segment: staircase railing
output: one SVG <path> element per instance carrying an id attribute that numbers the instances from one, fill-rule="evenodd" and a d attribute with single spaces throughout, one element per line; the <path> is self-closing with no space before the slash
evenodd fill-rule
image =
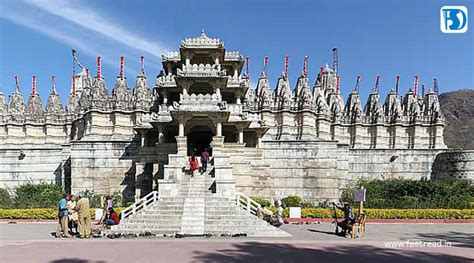
<path id="1" fill-rule="evenodd" d="M 121 218 L 122 220 L 130 216 L 131 215 L 135 214 L 139 211 L 154 203 L 154 202 L 158 200 L 158 192 L 156 191 L 152 191 L 130 206 L 125 209 L 121 211 Z"/>
<path id="2" fill-rule="evenodd" d="M 261 210 L 261 205 L 249 197 L 242 193 L 238 192 L 239 193 L 236 193 L 237 200 L 236 198 L 237 205 L 248 211 L 250 213 L 257 216 L 257 213 L 260 208 Z"/>

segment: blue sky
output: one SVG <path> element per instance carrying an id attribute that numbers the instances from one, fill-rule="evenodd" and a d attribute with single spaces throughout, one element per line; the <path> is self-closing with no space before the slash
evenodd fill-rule
<path id="1" fill-rule="evenodd" d="M 374 85 L 376 75 L 381 74 L 381 95 L 385 95 L 394 85 L 396 74 L 401 75 L 400 89 L 404 94 L 413 84 L 413 75 L 419 75 L 422 83 L 431 88 L 433 76 L 439 79 L 441 92 L 474 87 L 474 21 L 474 1 L 437 1 L 433 0 L 389 1 L 264 1 L 147 1 L 143 0 L 131 1 L 76 1 L 2 0 L 0 6 L 0 90 L 9 95 L 14 89 L 13 75 L 19 75 L 23 94 L 30 94 L 32 74 L 37 76 L 38 90 L 44 101 L 51 90 L 51 75 L 56 75 L 56 86 L 64 101 L 69 93 L 72 70 L 70 49 L 75 47 L 82 63 L 91 69 L 91 74 L 96 75 L 95 56 L 102 55 L 104 62 L 102 70 L 110 91 L 119 72 L 119 56 L 125 55 L 125 72 L 131 88 L 139 69 L 139 56 L 144 55 L 149 84 L 153 85 L 155 77 L 161 68 L 160 56 L 165 52 L 179 49 L 179 40 L 198 35 L 203 27 L 209 36 L 223 39 L 228 50 L 237 50 L 250 57 L 250 73 L 252 82 L 256 83 L 261 70 L 264 56 L 269 56 L 268 70 L 271 86 L 275 86 L 277 79 L 283 68 L 285 54 L 289 56 L 290 63 L 289 68 L 290 82 L 293 88 L 302 69 L 304 55 L 309 56 L 308 75 L 312 85 L 320 67 L 326 63 L 332 65 L 332 48 L 337 46 L 339 50 L 339 72 L 341 76 L 341 88 L 345 97 L 354 86 L 357 74 L 362 76 L 361 94 L 365 98 Z M 439 10 L 442 5 L 464 5 L 470 10 L 469 31 L 464 34 L 442 34 L 439 27 Z"/>

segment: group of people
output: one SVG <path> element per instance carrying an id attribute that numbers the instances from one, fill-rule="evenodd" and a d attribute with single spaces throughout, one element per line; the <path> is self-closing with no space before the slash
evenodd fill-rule
<path id="1" fill-rule="evenodd" d="M 66 194 L 58 201 L 58 216 L 59 220 L 56 232 L 56 237 L 60 237 L 69 238 L 77 235 L 80 238 L 90 238 L 92 231 L 90 209 L 90 203 L 88 198 L 84 196 L 78 196 L 76 202 L 76 196 L 67 194 Z M 112 198 L 107 195 L 105 202 L 103 217 L 99 220 L 98 225 L 109 226 L 119 224 L 120 220 L 120 216 L 118 214 L 113 208 Z"/>
<path id="2" fill-rule="evenodd" d="M 189 157 L 189 167 L 191 171 L 191 176 L 194 176 L 195 172 L 196 171 L 200 171 L 201 175 L 205 173 L 207 170 L 207 165 L 210 159 L 210 154 L 208 148 L 205 148 L 201 154 L 200 159 L 201 163 L 201 167 L 198 160 L 198 159 L 194 153 Z"/>
<path id="3" fill-rule="evenodd" d="M 65 194 L 59 201 L 58 206 L 58 216 L 59 220 L 57 229 L 56 230 L 56 237 L 64 237 L 69 238 L 73 236 L 71 234 L 77 235 L 81 238 L 89 238 L 91 235 L 91 223 L 90 208 L 89 199 L 86 197 L 81 197 L 79 196 L 77 201 L 74 195 Z M 75 231 L 72 230 L 75 228 Z"/>

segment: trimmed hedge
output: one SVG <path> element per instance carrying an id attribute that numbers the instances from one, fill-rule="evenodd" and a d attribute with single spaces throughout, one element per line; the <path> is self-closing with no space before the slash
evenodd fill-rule
<path id="1" fill-rule="evenodd" d="M 474 209 L 364 209 L 368 219 L 474 219 Z M 301 212 L 302 218 L 333 218 L 333 210 L 325 208 L 303 208 Z M 286 208 L 283 213 L 284 217 L 289 217 L 289 209 Z M 277 214 L 277 207 L 270 207 L 268 209 Z M 339 218 L 343 217 L 342 211 L 338 210 L 337 213 Z M 354 208 L 354 212 L 358 209 Z"/>
<path id="2" fill-rule="evenodd" d="M 470 181 L 457 179 L 441 180 L 432 180 L 424 179 L 418 180 L 396 179 L 390 179 L 388 180 L 360 180 L 352 185 L 348 185 L 344 190 L 341 197 L 341 201 L 351 203 L 355 206 L 356 204 L 353 200 L 354 192 L 362 186 L 366 189 L 367 193 L 366 200 L 364 204 L 366 208 L 389 209 L 464 209 L 472 208 L 470 202 L 474 201 L 474 186 Z"/>
<path id="3" fill-rule="evenodd" d="M 45 208 L 33 208 L 31 209 L 0 209 L 0 219 L 53 219 L 57 219 L 57 213 L 58 215 L 57 209 Z M 94 218 L 95 216 L 95 208 L 90 209 L 91 217 Z M 124 208 L 113 208 L 119 214 Z"/>
<path id="4" fill-rule="evenodd" d="M 264 207 L 268 207 L 272 205 L 270 200 L 266 199 L 259 198 L 254 196 L 253 196 L 250 198 L 259 204 Z"/>

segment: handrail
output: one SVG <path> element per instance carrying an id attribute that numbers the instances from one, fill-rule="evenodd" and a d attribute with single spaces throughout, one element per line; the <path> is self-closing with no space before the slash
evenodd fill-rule
<path id="1" fill-rule="evenodd" d="M 121 218 L 122 220 L 134 214 L 152 204 L 156 201 L 158 200 L 158 192 L 156 191 L 152 191 L 130 206 L 125 209 L 121 211 Z"/>
<path id="2" fill-rule="evenodd" d="M 237 205 L 243 208 L 253 215 L 257 215 L 258 210 L 261 209 L 261 205 L 249 197 L 242 193 L 238 192 L 236 194 L 236 201 Z"/>

